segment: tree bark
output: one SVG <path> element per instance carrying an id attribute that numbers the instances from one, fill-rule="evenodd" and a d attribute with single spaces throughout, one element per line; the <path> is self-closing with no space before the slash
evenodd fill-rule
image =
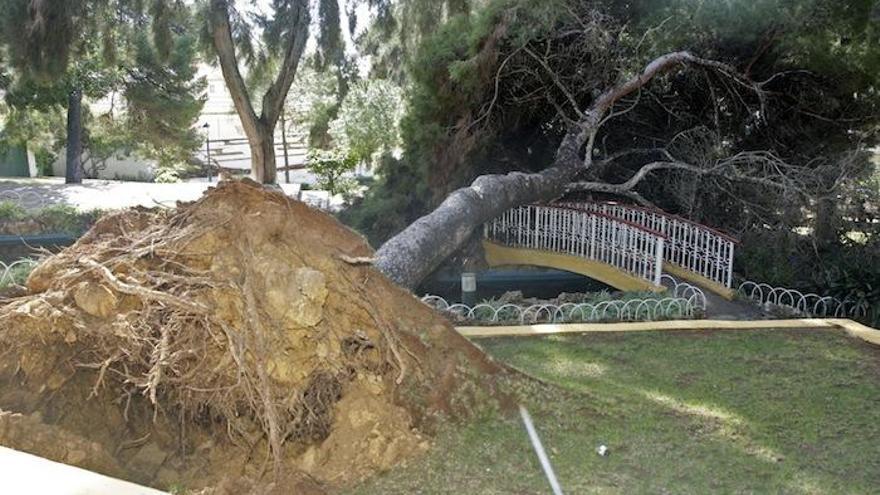
<path id="1" fill-rule="evenodd" d="M 432 213 L 422 217 L 382 245 L 376 254 L 376 267 L 398 284 L 411 289 L 416 287 L 425 277 L 465 243 L 475 229 L 506 210 L 522 204 L 551 199 L 563 191 L 579 170 L 577 154 L 574 161 L 558 152 L 555 165 L 539 173 L 527 174 L 516 172 L 505 175 L 487 175 L 478 177 L 470 186 L 453 191 Z M 575 146 L 580 137 L 571 132 L 564 141 L 569 141 L 576 153 L 580 146 Z"/>
<path id="2" fill-rule="evenodd" d="M 262 97 L 262 108 L 259 116 L 254 109 L 251 98 L 239 68 L 229 15 L 229 0 L 210 0 L 210 20 L 212 44 L 217 55 L 226 86 L 229 91 L 251 149 L 252 162 L 251 167 L 253 178 L 260 183 L 274 183 L 276 179 L 276 160 L 274 146 L 274 130 L 290 88 L 295 77 L 308 36 L 309 18 L 309 0 L 296 0 L 292 5 L 291 26 L 287 29 L 288 35 L 285 41 L 284 54 L 278 75 Z"/>
<path id="3" fill-rule="evenodd" d="M 504 175 L 487 175 L 478 177 L 470 186 L 453 191 L 435 210 L 419 219 L 381 246 L 377 251 L 375 266 L 399 285 L 413 289 L 448 257 L 461 247 L 478 227 L 510 208 L 538 201 L 546 201 L 565 194 L 567 186 L 579 173 L 588 169 L 592 163 L 593 140 L 607 113 L 619 99 L 639 89 L 654 77 L 677 65 L 685 63 L 707 66 L 732 73 L 732 69 L 721 63 L 696 57 L 687 52 L 673 52 L 654 59 L 639 74 L 608 89 L 599 95 L 585 111 L 575 108 L 580 118 L 569 130 L 560 142 L 552 166 L 542 172 L 529 174 L 515 172 Z"/>
<path id="4" fill-rule="evenodd" d="M 78 88 L 71 91 L 68 98 L 67 119 L 67 134 L 66 163 L 65 182 L 71 184 L 82 183 L 83 173 L 81 158 L 82 154 L 82 91 Z"/>
<path id="5" fill-rule="evenodd" d="M 251 149 L 252 164 L 260 164 L 260 166 L 252 166 L 252 174 L 255 181 L 265 184 L 270 184 L 276 182 L 276 164 L 273 132 L 262 131 L 257 141 L 249 141 Z"/>

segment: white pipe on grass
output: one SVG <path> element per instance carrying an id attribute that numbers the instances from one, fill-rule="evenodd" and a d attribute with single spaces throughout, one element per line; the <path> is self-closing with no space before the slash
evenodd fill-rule
<path id="1" fill-rule="evenodd" d="M 519 408 L 521 416 L 533 447 L 538 457 L 547 478 L 551 486 L 554 495 L 563 495 L 561 487 L 558 481 L 535 428 L 532 420 L 527 410 L 521 404 Z"/>

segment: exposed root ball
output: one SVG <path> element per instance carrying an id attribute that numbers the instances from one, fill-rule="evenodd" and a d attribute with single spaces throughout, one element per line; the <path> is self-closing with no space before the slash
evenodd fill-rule
<path id="1" fill-rule="evenodd" d="M 436 418 L 464 413 L 491 394 L 490 376 L 497 368 L 422 303 L 396 287 L 367 263 L 350 263 L 373 255 L 364 240 L 324 214 L 247 181 L 224 183 L 194 203 L 171 210 L 134 210 L 101 219 L 81 241 L 40 265 L 28 279 L 29 294 L 0 308 L 0 409 L 42 414 L 44 420 L 102 445 L 129 469 L 129 478 L 158 485 L 178 478 L 200 486 L 212 485 L 218 473 L 229 474 L 231 462 L 242 476 L 255 480 L 297 469 L 329 487 L 346 485 L 378 469 L 386 469 L 425 446 L 423 436 Z M 149 469 L 140 469 L 146 456 Z"/>

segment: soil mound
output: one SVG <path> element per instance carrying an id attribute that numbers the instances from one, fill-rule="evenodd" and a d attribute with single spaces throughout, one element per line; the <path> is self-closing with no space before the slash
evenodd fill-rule
<path id="1" fill-rule="evenodd" d="M 14 414 L 0 415 L 0 443 L 164 489 L 175 486 L 267 492 L 274 487 L 283 493 L 334 490 L 391 467 L 424 449 L 435 421 L 465 414 L 492 401 L 498 368 L 424 304 L 389 281 L 368 263 L 372 252 L 364 240 L 327 215 L 249 181 L 224 182 L 197 201 L 171 210 L 133 210 L 105 217 L 74 245 L 42 263 L 27 280 L 28 294 L 0 306 L 0 409 Z M 24 441 L 28 428 L 40 431 L 40 436 Z"/>

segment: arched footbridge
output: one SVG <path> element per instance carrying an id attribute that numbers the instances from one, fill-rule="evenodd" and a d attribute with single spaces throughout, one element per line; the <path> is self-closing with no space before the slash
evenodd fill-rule
<path id="1" fill-rule="evenodd" d="M 484 246 L 489 266 L 528 265 L 555 268 L 585 275 L 622 290 L 664 290 L 662 275 L 667 273 L 730 299 L 735 292 L 731 289 L 734 251 L 737 240 L 712 228 L 657 210 L 615 203 L 579 202 L 547 205 L 529 205 L 511 209 L 484 225 Z"/>

